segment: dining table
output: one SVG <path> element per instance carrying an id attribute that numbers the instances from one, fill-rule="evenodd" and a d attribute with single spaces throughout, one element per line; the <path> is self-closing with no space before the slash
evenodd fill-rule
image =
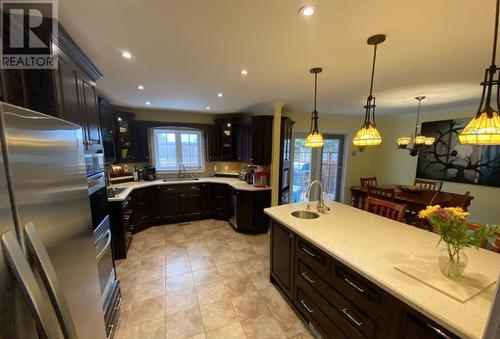
<path id="1" fill-rule="evenodd" d="M 424 209 L 429 205 L 434 205 L 449 206 L 450 203 L 462 195 L 454 193 L 441 191 L 424 190 L 415 192 L 406 192 L 401 189 L 400 185 L 392 184 L 388 184 L 384 185 L 377 185 L 377 187 L 388 188 L 393 188 L 395 191 L 394 202 L 401 204 L 406 204 L 407 210 L 416 214 L 420 211 Z M 367 190 L 367 186 L 351 186 L 352 206 L 360 208 L 363 208 L 364 204 L 364 200 L 368 194 Z M 470 204 L 473 197 L 469 195 L 463 207 L 465 211 Z"/>

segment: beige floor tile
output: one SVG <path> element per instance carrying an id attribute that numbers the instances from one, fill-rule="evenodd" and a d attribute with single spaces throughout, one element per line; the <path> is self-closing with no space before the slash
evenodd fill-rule
<path id="1" fill-rule="evenodd" d="M 191 273 L 187 273 L 187 274 L 178 275 L 174 276 L 167 276 L 165 283 L 165 287 L 166 293 L 169 293 L 178 291 L 183 289 L 190 288 L 194 287 L 194 283 L 192 274 Z"/>
<path id="2" fill-rule="evenodd" d="M 129 321 L 129 326 L 138 322 L 142 322 L 151 320 L 159 318 L 164 318 L 165 314 L 165 297 L 163 296 L 153 298 L 141 300 L 134 300 L 131 311 Z"/>
<path id="3" fill-rule="evenodd" d="M 250 247 L 247 248 L 233 251 L 234 254 L 237 260 L 237 261 L 241 261 L 248 260 L 248 259 L 255 258 L 257 255 L 254 250 Z"/>
<path id="4" fill-rule="evenodd" d="M 234 251 L 225 250 L 227 251 L 220 251 L 216 253 L 213 254 L 212 257 L 216 265 L 219 266 L 227 264 L 236 263 L 237 259 L 233 252 Z"/>
<path id="5" fill-rule="evenodd" d="M 275 319 L 272 316 L 260 315 L 255 318 L 250 318 L 242 321 L 242 326 L 248 339 L 258 339 L 262 338 L 271 339 L 286 338 L 286 334 Z"/>
<path id="6" fill-rule="evenodd" d="M 184 274 L 192 272 L 191 271 L 190 261 L 182 261 L 180 262 L 170 263 L 165 266 L 166 276 L 172 276 Z"/>
<path id="7" fill-rule="evenodd" d="M 143 251 L 142 256 L 143 261 L 144 259 L 153 258 L 157 256 L 164 256 L 165 252 L 164 250 L 164 246 L 156 246 L 158 247 L 153 247 L 145 248 Z"/>
<path id="8" fill-rule="evenodd" d="M 213 330 L 230 324 L 238 321 L 237 316 L 230 302 L 223 302 L 219 303 L 215 303 L 204 305 L 200 305 L 200 308 L 205 329 L 207 331 Z"/>
<path id="9" fill-rule="evenodd" d="M 135 293 L 134 302 L 142 300 L 149 299 L 160 296 L 164 296 L 165 292 L 165 279 L 159 279 L 143 283 L 137 284 L 135 288 Z"/>
<path id="10" fill-rule="evenodd" d="M 241 262 L 241 265 L 244 271 L 248 274 L 257 272 L 265 270 L 269 268 L 269 262 L 267 258 L 261 257 L 258 257 L 250 259 Z"/>
<path id="11" fill-rule="evenodd" d="M 162 279 L 165 277 L 165 266 L 161 265 L 149 265 L 145 266 L 141 266 L 137 276 L 137 283 L 141 283 L 155 280 Z"/>
<path id="12" fill-rule="evenodd" d="M 184 311 L 198 306 L 198 300 L 195 288 L 190 288 L 188 289 L 184 289 L 177 292 L 171 293 L 167 293 L 165 297 L 166 302 L 165 307 L 165 312 L 167 316 L 176 313 Z"/>
<path id="13" fill-rule="evenodd" d="M 224 280 L 223 281 L 226 287 L 227 294 L 229 297 L 233 297 L 248 293 L 256 290 L 252 282 L 247 275 L 242 277 L 238 277 Z"/>
<path id="14" fill-rule="evenodd" d="M 229 294 L 226 287 L 223 283 L 219 282 L 220 283 L 215 283 L 205 284 L 198 286 L 196 286 L 196 290 L 198 298 L 200 305 L 204 305 L 217 302 L 229 302 Z"/>
<path id="15" fill-rule="evenodd" d="M 218 271 L 194 271 L 193 274 L 194 282 L 196 286 L 199 286 L 204 284 L 217 283 L 222 281 L 222 279 Z"/>
<path id="16" fill-rule="evenodd" d="M 223 279 L 227 279 L 240 277 L 244 277 L 247 275 L 243 269 L 241 264 L 236 262 L 234 263 L 219 265 L 217 265 L 219 273 Z"/>
<path id="17" fill-rule="evenodd" d="M 258 290 L 259 294 L 263 297 L 266 303 L 267 304 L 268 304 L 270 308 L 278 308 L 288 306 L 287 303 L 273 285 L 269 287 L 264 289 Z"/>
<path id="18" fill-rule="evenodd" d="M 248 275 L 248 276 L 254 285 L 257 290 L 262 289 L 270 287 L 272 287 L 272 285 L 270 282 L 270 271 L 268 270 L 263 270 L 265 271 L 255 272 Z"/>
<path id="19" fill-rule="evenodd" d="M 150 257 L 146 259 L 141 260 L 141 266 L 158 265 L 165 265 L 165 255 L 163 254 L 159 254 L 152 257 Z"/>
<path id="20" fill-rule="evenodd" d="M 250 247 L 250 246 L 247 241 L 246 241 L 243 239 L 234 239 L 236 240 L 228 241 L 228 245 L 230 249 L 234 251 L 239 250 L 245 249 Z"/>
<path id="21" fill-rule="evenodd" d="M 231 301 L 237 314 L 239 319 L 243 320 L 251 318 L 255 318 L 261 315 L 271 316 L 271 315 L 265 302 L 258 292 L 254 291 L 246 294 L 231 298 Z"/>
<path id="22" fill-rule="evenodd" d="M 165 338 L 165 319 L 156 319 L 149 321 L 143 321 L 139 323 L 132 325 L 130 329 L 133 334 L 133 339 L 160 339 Z"/>
<path id="23" fill-rule="evenodd" d="M 178 339 L 187 338 L 202 334 L 204 333 L 203 324 L 199 307 L 195 307 L 184 311 L 169 315 L 166 320 L 166 339 Z"/>
<path id="24" fill-rule="evenodd" d="M 195 258 L 190 260 L 191 266 L 193 272 L 198 271 L 217 271 L 217 268 L 213 260 L 209 257 L 204 257 L 200 258 Z"/>
<path id="25" fill-rule="evenodd" d="M 204 333 L 194 336 L 187 338 L 190 339 L 205 339 L 206 337 Z"/>
<path id="26" fill-rule="evenodd" d="M 230 324 L 213 330 L 207 331 L 206 336 L 207 339 L 246 339 L 242 326 L 238 321 L 234 323 Z"/>
<path id="27" fill-rule="evenodd" d="M 189 258 L 187 250 L 184 245 L 181 247 L 173 247 L 171 248 L 167 247 L 165 251 L 165 260 L 167 264 L 175 263 L 189 260 Z"/>
<path id="28" fill-rule="evenodd" d="M 316 338 L 312 335 L 306 330 L 305 332 L 300 333 L 290 337 L 288 338 L 292 339 L 312 339 Z"/>
<path id="29" fill-rule="evenodd" d="M 293 336 L 305 332 L 306 330 L 302 322 L 288 304 L 283 305 L 278 307 L 268 305 L 268 307 L 271 312 L 284 331 L 287 336 Z"/>

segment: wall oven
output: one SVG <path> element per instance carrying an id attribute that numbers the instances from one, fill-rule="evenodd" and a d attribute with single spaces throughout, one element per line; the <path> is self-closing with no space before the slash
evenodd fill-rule
<path id="1" fill-rule="evenodd" d="M 104 310 L 108 337 L 113 337 L 113 329 L 119 317 L 120 298 L 119 287 L 119 283 L 116 278 L 111 242 L 112 241 L 110 223 L 105 175 L 104 171 L 95 172 L 90 170 L 87 177 L 89 198 L 91 207 L 92 222 L 94 237 L 95 249 L 103 310 Z M 87 166 L 87 170 L 90 168 L 96 170 L 95 166 Z"/>

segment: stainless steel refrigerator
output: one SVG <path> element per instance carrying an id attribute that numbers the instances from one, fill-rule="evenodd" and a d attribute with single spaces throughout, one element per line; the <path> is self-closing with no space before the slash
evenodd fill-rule
<path id="1" fill-rule="evenodd" d="M 91 218 L 81 128 L 71 123 L 42 114 L 0 102 L 0 237 L 1 241 L 0 262 L 0 338 L 105 338 L 106 336 Z"/>

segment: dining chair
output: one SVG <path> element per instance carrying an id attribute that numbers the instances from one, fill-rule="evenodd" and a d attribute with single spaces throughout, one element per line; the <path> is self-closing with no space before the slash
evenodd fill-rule
<path id="1" fill-rule="evenodd" d="M 377 184 L 377 178 L 375 177 L 362 177 L 360 178 L 361 184 L 361 186 L 367 186 L 365 187 L 372 186 L 376 186 Z"/>
<path id="2" fill-rule="evenodd" d="M 406 209 L 406 205 L 403 205 L 392 202 L 371 197 L 368 197 L 365 202 L 364 210 L 372 213 L 398 221 L 402 222 L 404 219 Z"/>
<path id="3" fill-rule="evenodd" d="M 433 191 L 441 191 L 442 186 L 443 182 L 441 181 L 436 181 L 426 180 L 415 178 L 414 183 L 415 186 L 418 186 L 422 188 L 423 189 Z"/>
<path id="4" fill-rule="evenodd" d="M 461 195 L 459 194 L 453 195 L 452 199 L 447 203 L 447 207 L 459 207 L 463 209 L 465 212 L 467 209 L 467 204 L 470 193 L 468 190 L 465 194 Z"/>
<path id="5" fill-rule="evenodd" d="M 488 241 L 487 240 L 482 243 L 480 247 L 494 252 L 496 253 L 500 253 L 500 233 L 497 232 L 494 237 L 494 244 Z M 475 223 L 468 223 L 468 225 L 467 225 L 470 230 L 474 230 L 480 227 L 482 225 Z M 493 239 L 490 239 L 490 241 L 493 240 Z"/>
<path id="6" fill-rule="evenodd" d="M 394 201 L 395 197 L 395 189 L 393 188 L 384 188 L 376 186 L 367 186 L 367 193 L 368 197 L 373 197 L 378 199 L 390 201 Z"/>

